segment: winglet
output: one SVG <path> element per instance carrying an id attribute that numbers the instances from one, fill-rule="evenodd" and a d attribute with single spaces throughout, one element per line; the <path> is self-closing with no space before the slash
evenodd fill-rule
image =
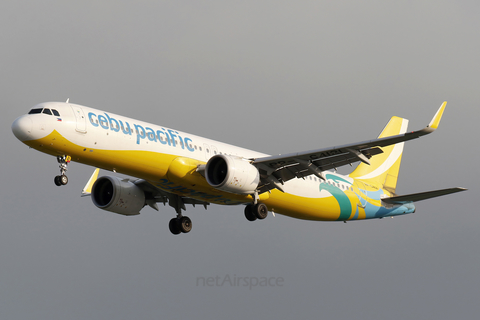
<path id="1" fill-rule="evenodd" d="M 432 132 L 436 129 L 437 129 L 441 119 L 447 103 L 446 100 L 440 107 L 435 115 L 429 124 L 424 130 L 430 132 L 428 133 Z"/>
<path id="2" fill-rule="evenodd" d="M 96 168 L 92 175 L 83 189 L 82 192 L 81 196 L 83 197 L 86 196 L 90 196 L 91 194 L 92 187 L 95 182 L 97 179 L 99 172 L 100 168 Z"/>

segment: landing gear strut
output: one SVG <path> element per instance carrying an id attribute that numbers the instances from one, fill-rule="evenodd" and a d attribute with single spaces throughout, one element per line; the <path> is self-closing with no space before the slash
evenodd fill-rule
<path id="1" fill-rule="evenodd" d="M 63 155 L 65 156 L 57 156 L 57 161 L 59 164 L 60 171 L 60 175 L 57 175 L 54 179 L 55 184 L 58 186 L 65 185 L 68 183 L 68 178 L 65 174 L 67 170 L 68 165 L 71 160 L 71 156 L 67 156 Z"/>

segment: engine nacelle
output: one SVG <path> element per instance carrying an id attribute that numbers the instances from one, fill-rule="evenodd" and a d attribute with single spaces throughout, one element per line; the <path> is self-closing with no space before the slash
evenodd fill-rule
<path id="1" fill-rule="evenodd" d="M 252 194 L 256 189 L 260 181 L 260 175 L 257 168 L 247 161 L 238 157 L 223 155 L 214 155 L 207 163 L 205 169 L 205 176 L 208 183 L 215 188 L 224 191 L 237 194 Z"/>
<path id="2" fill-rule="evenodd" d="M 98 208 L 120 214 L 125 215 L 138 215 L 145 204 L 145 194 L 143 190 L 130 181 L 121 179 L 113 176 L 104 176 L 99 178 L 94 184 L 92 188 L 91 197 L 93 202 Z"/>

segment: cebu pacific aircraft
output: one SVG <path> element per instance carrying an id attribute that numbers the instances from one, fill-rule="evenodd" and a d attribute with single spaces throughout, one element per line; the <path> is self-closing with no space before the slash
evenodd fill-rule
<path id="1" fill-rule="evenodd" d="M 316 150 L 272 156 L 190 134 L 173 129 L 121 116 L 116 114 L 70 103 L 57 102 L 41 103 L 32 108 L 29 113 L 18 118 L 12 124 L 13 133 L 21 141 L 30 147 L 56 157 L 60 165 L 60 174 L 53 179 L 57 186 L 66 185 L 68 181 L 66 174 L 68 164 L 72 161 L 97 167 L 81 194 L 91 196 L 94 205 L 101 209 L 124 215 L 138 215 L 141 209 L 147 205 L 158 211 L 157 203 L 168 204 L 176 210 L 176 217 L 170 220 L 169 227 L 172 234 L 187 233 L 193 228 L 191 220 L 182 214 L 187 205 L 244 205 L 245 217 L 250 221 L 266 219 L 268 211 L 300 219 L 330 221 L 344 221 L 391 217 L 415 212 L 414 202 L 465 190 L 464 188 L 452 188 L 406 195 L 396 195 L 396 188 L 404 142 L 430 133 L 437 129 L 446 105 L 443 103 L 427 127 L 417 131 L 407 132 L 408 120 L 393 116 L 377 139 Z M 355 170 L 346 177 L 335 172 L 337 167 L 360 162 Z M 99 168 L 128 175 L 136 178 L 128 179 L 111 176 L 98 177 Z"/>

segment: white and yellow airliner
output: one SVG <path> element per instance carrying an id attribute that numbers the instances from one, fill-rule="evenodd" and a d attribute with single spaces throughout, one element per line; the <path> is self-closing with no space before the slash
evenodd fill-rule
<path id="1" fill-rule="evenodd" d="M 38 104 L 27 114 L 19 117 L 12 124 L 13 133 L 21 141 L 30 147 L 56 157 L 60 165 L 60 173 L 53 181 L 59 186 L 67 184 L 68 180 L 65 172 L 70 161 L 97 167 L 81 194 L 90 195 L 96 207 L 123 215 L 137 215 L 146 204 L 158 211 L 157 202 L 167 203 L 176 210 L 177 216 L 170 220 L 169 227 L 172 234 L 187 233 L 192 229 L 192 221 L 181 213 L 187 204 L 206 206 L 210 204 L 231 205 L 245 205 L 244 213 L 248 220 L 264 219 L 270 212 L 306 220 L 343 221 L 391 217 L 415 212 L 414 202 L 465 190 L 459 187 L 406 195 L 396 195 L 396 187 L 404 142 L 430 133 L 437 129 L 447 102 L 442 104 L 428 126 L 418 131 L 407 132 L 408 120 L 393 116 L 377 139 L 334 147 L 274 156 L 253 151 L 168 128 L 129 118 L 108 112 L 66 102 L 50 102 Z M 347 176 L 336 173 L 336 167 L 359 162 L 355 170 Z M 127 179 L 111 176 L 98 177 L 99 168 L 128 175 L 135 178 Z"/>

